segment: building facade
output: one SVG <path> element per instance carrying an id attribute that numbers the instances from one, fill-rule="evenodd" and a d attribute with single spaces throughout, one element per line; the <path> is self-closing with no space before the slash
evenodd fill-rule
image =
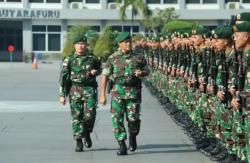
<path id="1" fill-rule="evenodd" d="M 130 31 L 130 21 L 121 22 L 119 14 L 119 7 L 116 2 L 116 0 L 0 0 L 0 61 L 8 61 L 9 59 L 8 46 L 11 44 L 15 46 L 15 52 L 12 54 L 15 61 L 21 61 L 24 55 L 29 55 L 32 53 L 49 54 L 51 55 L 61 53 L 65 42 L 68 29 L 73 25 L 78 25 L 78 24 L 90 26 L 95 30 L 99 32 L 107 25 L 111 26 L 113 30 L 122 31 Z M 180 19 L 198 21 L 207 26 L 216 26 L 221 25 L 230 20 L 231 16 L 241 12 L 247 12 L 250 8 L 250 0 L 175 0 L 145 0 L 150 9 L 154 10 L 174 7 Z M 136 20 L 133 25 L 133 32 L 136 33 L 145 31 L 139 21 L 139 16 L 134 18 Z M 131 10 L 127 10 L 127 17 L 131 18 Z"/>

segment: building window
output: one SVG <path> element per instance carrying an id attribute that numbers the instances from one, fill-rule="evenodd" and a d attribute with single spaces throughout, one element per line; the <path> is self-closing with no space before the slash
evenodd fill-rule
<path id="1" fill-rule="evenodd" d="M 31 3 L 43 3 L 45 1 L 43 0 L 30 0 Z"/>
<path id="2" fill-rule="evenodd" d="M 217 2 L 217 0 L 203 0 L 203 3 L 206 4 L 216 4 Z"/>
<path id="3" fill-rule="evenodd" d="M 242 3 L 250 3 L 250 0 L 242 0 Z"/>
<path id="4" fill-rule="evenodd" d="M 91 26 L 90 28 L 95 31 L 98 32 L 100 32 L 100 26 Z"/>
<path id="5" fill-rule="evenodd" d="M 0 51 L 6 50 L 4 47 L 4 37 L 1 37 L 0 35 L 0 43 L 1 41 L 0 47 Z"/>
<path id="6" fill-rule="evenodd" d="M 240 2 L 240 0 L 225 0 L 225 3 L 232 2 Z"/>
<path id="7" fill-rule="evenodd" d="M 32 26 L 33 40 L 33 51 L 60 51 L 61 49 L 61 26 L 59 25 L 50 25 L 46 26 L 40 25 L 34 25 Z"/>
<path id="8" fill-rule="evenodd" d="M 35 32 L 46 32 L 46 26 L 38 25 L 33 25 L 32 27 L 32 31 Z"/>
<path id="9" fill-rule="evenodd" d="M 86 3 L 100 3 L 100 0 L 85 0 Z"/>
<path id="10" fill-rule="evenodd" d="M 61 0 L 46 0 L 47 3 L 61 3 Z"/>
<path id="11" fill-rule="evenodd" d="M 123 31 L 130 32 L 131 28 L 131 26 L 123 26 Z M 139 31 L 139 26 L 133 26 L 133 33 L 138 33 Z"/>
<path id="12" fill-rule="evenodd" d="M 61 26 L 54 25 L 50 25 L 49 27 L 48 25 L 48 32 L 61 32 Z"/>
<path id="13" fill-rule="evenodd" d="M 60 51 L 60 47 L 61 43 L 59 42 L 61 42 L 60 35 L 61 34 L 48 34 L 48 51 Z"/>
<path id="14" fill-rule="evenodd" d="M 108 3 L 117 3 L 117 2 L 117 0 L 108 0 Z M 121 0 L 118 1 L 119 2 L 121 3 L 123 1 Z"/>
<path id="15" fill-rule="evenodd" d="M 33 34 L 33 51 L 45 51 L 46 50 L 45 45 L 45 34 Z"/>
<path id="16" fill-rule="evenodd" d="M 7 2 L 21 2 L 21 0 L 7 0 Z"/>
<path id="17" fill-rule="evenodd" d="M 74 2 L 82 2 L 82 0 L 70 0 L 68 1 L 69 3 Z"/>
<path id="18" fill-rule="evenodd" d="M 111 26 L 112 31 L 115 31 L 122 32 L 122 26 Z"/>
<path id="19" fill-rule="evenodd" d="M 147 4 L 160 4 L 161 2 L 161 0 L 146 0 Z"/>
<path id="20" fill-rule="evenodd" d="M 186 4 L 200 4 L 200 0 L 186 0 Z"/>
<path id="21" fill-rule="evenodd" d="M 163 3 L 166 4 L 177 4 L 178 2 L 178 0 L 164 0 Z"/>

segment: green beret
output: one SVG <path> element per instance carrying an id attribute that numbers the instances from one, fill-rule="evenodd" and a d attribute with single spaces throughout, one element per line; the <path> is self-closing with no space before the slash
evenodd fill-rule
<path id="1" fill-rule="evenodd" d="M 241 13 L 236 16 L 236 21 L 250 21 L 250 12 L 244 12 L 246 13 Z"/>
<path id="2" fill-rule="evenodd" d="M 129 32 L 123 32 L 119 33 L 119 34 L 116 40 L 117 40 L 118 43 L 122 42 L 126 40 L 131 39 L 131 36 Z"/>
<path id="3" fill-rule="evenodd" d="M 240 24 L 236 24 L 234 27 L 234 32 L 250 32 L 250 22 L 244 22 Z"/>
<path id="4" fill-rule="evenodd" d="M 73 44 L 75 44 L 79 42 L 83 42 L 87 43 L 87 36 L 86 38 L 85 33 L 80 33 L 82 34 L 75 35 L 73 38 Z"/>
<path id="5" fill-rule="evenodd" d="M 232 39 L 232 36 L 233 32 L 232 27 L 226 26 L 228 27 L 223 27 L 215 29 L 214 34 L 213 32 L 213 37 L 219 39 Z"/>

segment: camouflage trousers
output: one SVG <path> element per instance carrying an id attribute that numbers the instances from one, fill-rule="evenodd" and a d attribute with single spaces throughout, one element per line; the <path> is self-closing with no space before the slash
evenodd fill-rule
<path id="1" fill-rule="evenodd" d="M 72 125 L 73 135 L 75 139 L 83 138 L 84 137 L 86 133 L 91 133 L 93 130 L 95 120 L 96 116 L 96 92 L 95 88 L 89 87 L 85 87 L 85 88 L 77 86 L 72 86 L 70 93 L 70 101 L 71 117 L 71 121 Z"/>
<path id="2" fill-rule="evenodd" d="M 140 126 L 140 100 L 138 99 L 122 99 L 115 97 L 113 97 L 111 103 L 111 107 L 112 121 L 113 131 L 114 135 L 117 140 L 118 141 L 127 139 L 126 130 L 124 124 L 124 114 L 126 117 L 126 119 L 128 123 L 128 130 L 129 134 L 137 136 L 139 134 Z"/>
<path id="3" fill-rule="evenodd" d="M 250 162 L 250 115 L 249 113 L 246 117 L 246 121 L 245 119 L 246 123 L 245 122 L 246 125 L 246 144 L 247 158 L 248 162 Z"/>

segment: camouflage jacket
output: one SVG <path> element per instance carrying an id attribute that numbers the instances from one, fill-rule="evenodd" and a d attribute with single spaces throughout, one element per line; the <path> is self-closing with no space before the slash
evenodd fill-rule
<path id="1" fill-rule="evenodd" d="M 96 76 L 100 74 L 101 72 L 101 63 L 98 58 L 88 53 L 84 55 L 80 55 L 74 54 L 69 56 L 64 59 L 63 63 L 63 67 L 61 71 L 60 79 L 60 83 L 59 96 L 64 96 L 68 94 L 67 89 L 69 89 L 66 83 L 67 81 L 71 81 L 73 85 L 76 84 L 79 86 L 85 87 L 89 86 L 93 87 L 97 87 Z M 91 76 L 90 71 L 94 69 L 98 71 L 96 75 L 92 75 Z"/>
<path id="2" fill-rule="evenodd" d="M 137 77 L 134 76 L 134 74 L 135 70 L 140 69 L 138 70 L 148 71 L 144 57 L 142 55 L 130 54 L 124 54 L 120 51 L 116 51 L 118 52 L 113 53 L 108 59 L 104 68 L 102 74 L 107 76 L 111 79 L 113 80 L 114 84 L 112 88 L 112 96 L 115 97 L 123 99 L 139 99 L 141 95 L 141 79 Z"/>

